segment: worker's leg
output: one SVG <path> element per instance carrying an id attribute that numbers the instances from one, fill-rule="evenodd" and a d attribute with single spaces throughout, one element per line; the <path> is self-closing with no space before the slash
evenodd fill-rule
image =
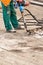
<path id="1" fill-rule="evenodd" d="M 10 15 L 9 9 L 10 8 L 6 7 L 2 4 L 3 16 L 5 26 L 6 30 L 11 30 L 12 28 L 10 22 L 10 17 L 9 13 Z"/>
<path id="2" fill-rule="evenodd" d="M 12 24 L 14 28 L 18 28 L 18 24 L 19 26 L 17 19 L 16 14 L 13 3 L 13 0 L 10 2 L 10 19 Z"/>

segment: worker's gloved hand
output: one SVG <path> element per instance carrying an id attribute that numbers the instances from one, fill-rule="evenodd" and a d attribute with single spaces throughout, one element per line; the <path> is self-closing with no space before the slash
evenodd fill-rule
<path id="1" fill-rule="evenodd" d="M 19 7 L 21 14 L 24 10 L 24 6 L 19 6 Z"/>

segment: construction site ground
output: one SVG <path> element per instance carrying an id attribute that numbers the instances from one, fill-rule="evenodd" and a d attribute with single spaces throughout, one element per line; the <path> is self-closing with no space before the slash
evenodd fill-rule
<path id="1" fill-rule="evenodd" d="M 24 27 L 24 30 L 17 30 L 16 33 L 7 33 L 4 26 L 4 27 L 3 18 L 2 18 L 2 13 L 1 13 L 2 11 L 0 10 L 0 65 L 43 65 L 43 33 L 41 35 L 40 34 L 38 35 L 38 34 L 31 34 L 31 35 L 29 35 L 26 32 Z M 34 15 L 35 15 L 36 18 L 42 22 L 43 22 L 43 7 L 40 6 L 32 5 L 31 4 L 28 7 L 25 7 L 30 10 L 30 12 Z M 17 16 L 19 20 L 19 17 L 21 17 L 21 15 L 19 9 L 16 10 L 17 13 Z M 43 32 L 43 30 L 39 30 L 36 33 L 39 32 L 40 33 L 40 32 Z M 33 26 L 30 26 L 28 29 L 31 27 L 31 28 L 33 28 Z M 39 32 L 39 31 L 41 31 Z M 30 18 L 30 17 L 29 18 Z"/>

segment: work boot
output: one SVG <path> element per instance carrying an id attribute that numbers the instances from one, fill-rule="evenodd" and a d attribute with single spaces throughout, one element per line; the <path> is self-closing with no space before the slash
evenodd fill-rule
<path id="1" fill-rule="evenodd" d="M 20 25 L 15 29 L 18 30 L 23 30 L 23 29 Z"/>
<path id="2" fill-rule="evenodd" d="M 10 30 L 7 30 L 8 33 L 16 33 L 16 30 L 12 30 L 14 29 Z"/>

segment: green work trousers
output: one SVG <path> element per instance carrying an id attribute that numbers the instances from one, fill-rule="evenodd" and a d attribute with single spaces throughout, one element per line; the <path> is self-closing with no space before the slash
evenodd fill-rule
<path id="1" fill-rule="evenodd" d="M 17 19 L 16 14 L 13 3 L 13 0 L 11 0 L 10 5 L 6 7 L 7 6 L 4 6 L 3 2 L 2 5 L 3 17 L 6 30 L 11 30 L 13 25 L 14 28 L 17 28 L 19 24 L 18 23 Z"/>

